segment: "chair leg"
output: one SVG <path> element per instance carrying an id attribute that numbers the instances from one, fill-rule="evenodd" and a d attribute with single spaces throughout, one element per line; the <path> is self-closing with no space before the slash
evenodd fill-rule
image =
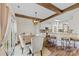
<path id="1" fill-rule="evenodd" d="M 43 53 L 42 55 L 42 49 L 40 52 L 42 57 Z M 34 56 L 34 53 L 32 53 L 32 56 Z"/>
<path id="2" fill-rule="evenodd" d="M 74 48 L 76 48 L 75 43 L 75 39 L 74 42 Z"/>
<path id="3" fill-rule="evenodd" d="M 22 47 L 22 55 L 23 53 L 24 47 L 23 49 Z"/>
<path id="4" fill-rule="evenodd" d="M 32 53 L 32 56 L 34 56 L 34 53 Z"/>
<path id="5" fill-rule="evenodd" d="M 43 54 L 42 53 L 42 49 L 40 52 L 41 52 L 41 57 Z"/>

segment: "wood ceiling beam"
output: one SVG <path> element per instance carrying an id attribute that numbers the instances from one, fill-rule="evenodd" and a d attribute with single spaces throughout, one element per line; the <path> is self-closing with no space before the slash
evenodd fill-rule
<path id="1" fill-rule="evenodd" d="M 42 22 L 49 19 L 58 15 L 60 14 L 55 14 L 53 15 L 52 15 L 40 21 L 41 22 Z"/>
<path id="2" fill-rule="evenodd" d="M 79 8 L 79 3 L 77 3 L 61 11 L 61 13 L 59 14 L 52 15 L 46 18 L 41 21 L 42 22 L 49 19 L 57 16 L 69 11 L 73 10 L 77 8 Z"/>
<path id="3" fill-rule="evenodd" d="M 18 17 L 25 18 L 32 19 L 32 20 L 36 19 L 40 21 L 44 19 L 42 19 L 33 17 L 20 14 L 16 13 L 15 12 L 15 16 Z"/>
<path id="4" fill-rule="evenodd" d="M 79 7 L 79 3 L 77 3 L 61 11 L 64 12 L 65 12 L 73 10 Z"/>
<path id="5" fill-rule="evenodd" d="M 48 9 L 57 13 L 61 13 L 61 10 L 57 7 L 50 3 L 36 3 L 39 5 L 43 7 Z"/>

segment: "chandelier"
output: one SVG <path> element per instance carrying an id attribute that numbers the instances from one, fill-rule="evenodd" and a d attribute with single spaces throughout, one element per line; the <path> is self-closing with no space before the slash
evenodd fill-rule
<path id="1" fill-rule="evenodd" d="M 36 11 L 35 14 L 36 19 L 33 20 L 33 24 L 36 25 L 40 22 L 39 21 L 37 18 L 37 13 Z"/>

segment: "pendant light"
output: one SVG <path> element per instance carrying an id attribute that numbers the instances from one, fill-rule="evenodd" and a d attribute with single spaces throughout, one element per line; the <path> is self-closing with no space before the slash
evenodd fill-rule
<path id="1" fill-rule="evenodd" d="M 37 18 L 37 13 L 36 11 L 35 14 L 36 19 L 33 20 L 33 24 L 36 25 L 40 22 L 39 21 Z"/>

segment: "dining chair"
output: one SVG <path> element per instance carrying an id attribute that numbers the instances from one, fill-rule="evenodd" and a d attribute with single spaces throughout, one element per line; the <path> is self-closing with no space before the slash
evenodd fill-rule
<path id="1" fill-rule="evenodd" d="M 23 49 L 24 51 L 25 44 L 21 35 L 19 35 L 19 40 L 21 45 L 22 51 L 22 55 L 23 53 Z"/>
<path id="2" fill-rule="evenodd" d="M 42 55 L 43 44 L 44 38 L 41 36 L 34 36 L 33 38 L 32 36 L 31 47 L 32 55 L 33 57 L 36 52 L 40 52 L 41 53 L 41 57 Z"/>

